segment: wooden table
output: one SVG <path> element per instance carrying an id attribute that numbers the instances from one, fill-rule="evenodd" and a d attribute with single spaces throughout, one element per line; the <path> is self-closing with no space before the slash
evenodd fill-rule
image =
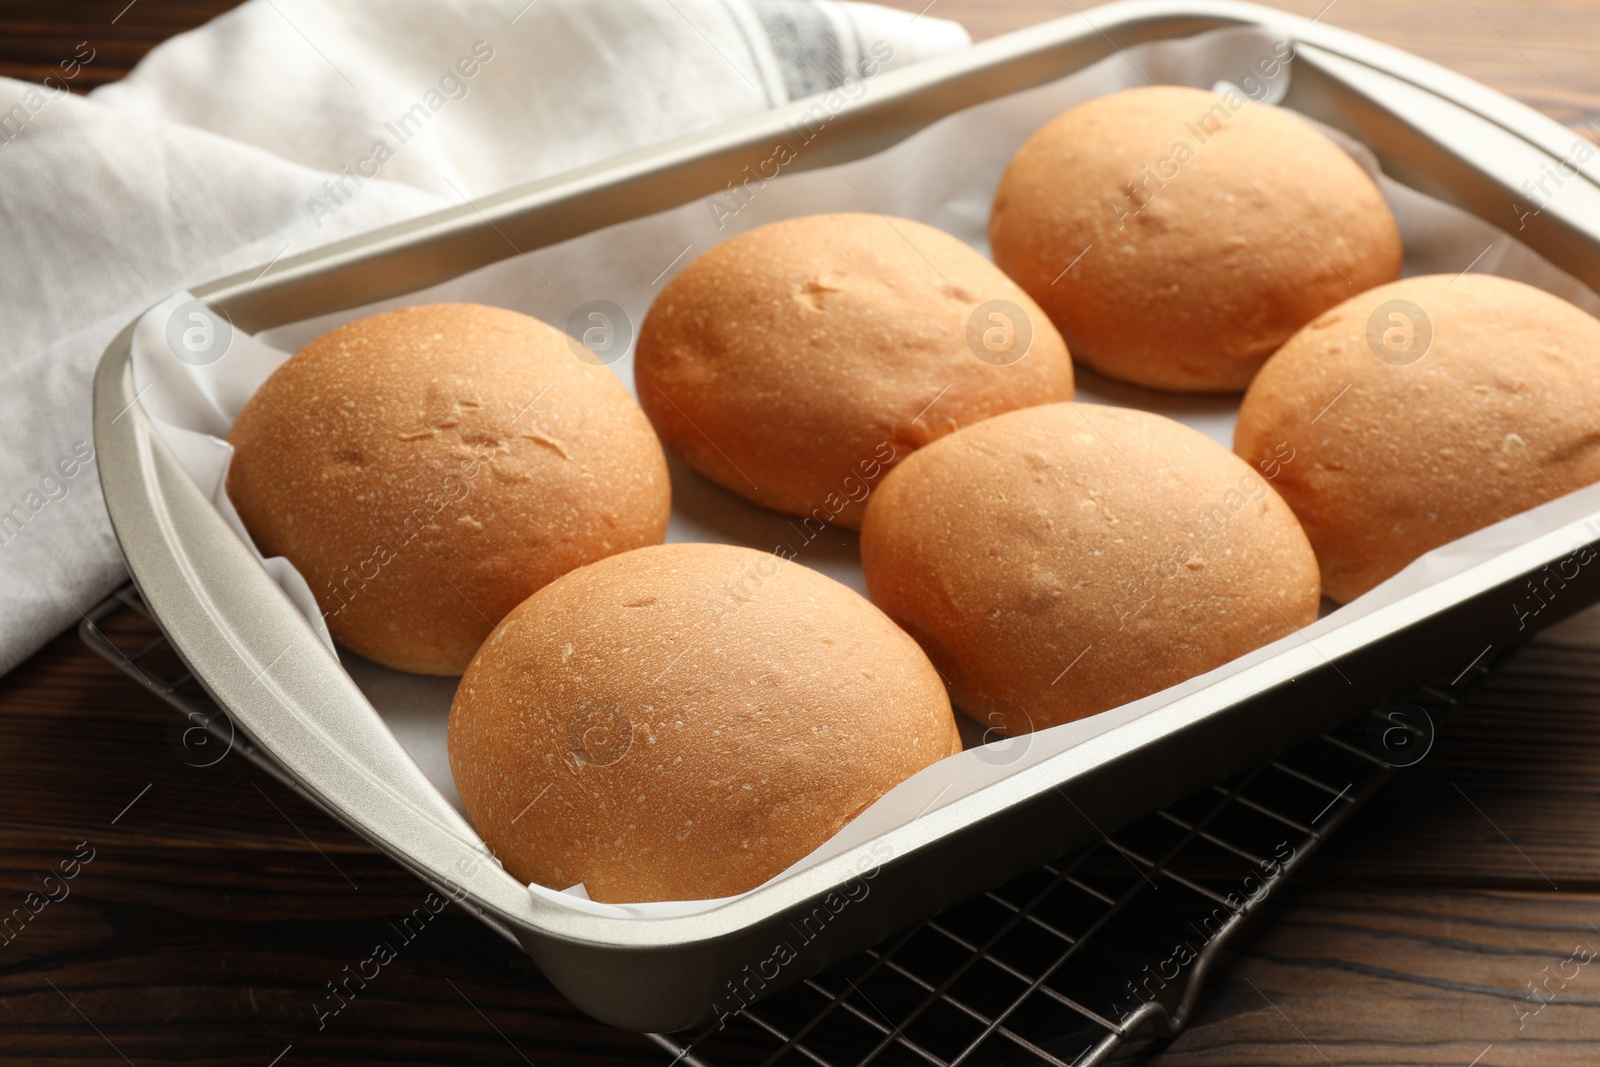
<path id="1" fill-rule="evenodd" d="M 202 769 L 181 760 L 170 713 L 65 634 L 0 683 L 0 918 L 35 891 L 58 897 L 0 945 L 0 1063 L 249 1065 L 378 1062 L 539 1064 L 666 1063 L 647 1039 L 591 1024 L 550 988 L 527 959 L 466 916 L 446 910 L 336 1016 L 318 1020 L 329 984 L 368 957 L 425 895 L 419 882 L 236 756 Z M 1214 980 L 1197 1021 L 1155 1061 L 1163 1066 L 1260 1064 L 1600 1064 L 1600 643 L 1600 612 L 1546 634 L 1517 654 L 1445 728 L 1429 757 L 1400 776 L 1267 911 Z M 1321 18 L 1428 57 L 1487 82 L 1581 130 L 1600 115 L 1600 4 L 1561 0 L 1333 0 Z M 0 2 L 0 74 L 34 79 L 87 35 L 102 43 L 80 87 L 117 77 L 153 44 L 232 5 L 226 0 Z M 936 0 L 929 13 L 964 21 L 979 38 L 1075 10 L 1073 0 Z M 1324 0 L 1283 5 L 1314 16 Z M 76 878 L 45 881 L 65 866 Z M 926 0 L 891 0 L 914 11 Z"/>

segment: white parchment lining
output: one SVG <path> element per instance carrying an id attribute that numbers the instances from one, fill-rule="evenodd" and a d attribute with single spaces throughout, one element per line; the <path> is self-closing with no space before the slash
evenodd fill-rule
<path id="1" fill-rule="evenodd" d="M 1258 62 L 1273 55 L 1277 40 L 1263 31 L 1245 29 L 1135 47 L 1068 78 L 951 116 L 878 155 L 841 166 L 751 183 L 732 195 L 699 201 L 499 263 L 407 297 L 284 326 L 255 337 L 235 334 L 224 358 L 206 367 L 179 361 L 167 347 L 167 319 L 191 295 L 179 293 L 146 315 L 135 334 L 133 360 L 141 400 L 192 476 L 242 538 L 250 542 L 222 488 L 231 452 L 223 437 L 246 400 L 293 350 L 345 322 L 401 305 L 470 300 L 511 308 L 562 326 L 579 304 L 599 298 L 618 304 L 637 326 L 660 287 L 682 266 L 720 240 L 770 221 L 823 211 L 877 211 L 931 223 L 987 254 L 986 224 L 993 191 L 1010 156 L 1034 130 L 1063 110 L 1097 96 L 1151 82 L 1209 87 L 1244 85 L 1254 99 L 1281 101 L 1292 66 L 1270 80 L 1260 77 Z M 1600 512 L 1599 485 L 1439 548 L 1382 586 L 1296 634 L 1159 694 L 1081 721 L 953 756 L 905 781 L 792 870 L 802 869 L 1227 677 L 1341 624 L 1560 526 L 1573 515 Z M 1402 230 L 1406 275 L 1459 272 L 1467 268 L 1526 281 L 1600 314 L 1600 297 L 1498 229 L 1381 176 L 1369 151 L 1329 130 L 1378 180 Z M 804 564 L 865 592 L 854 533 L 834 528 L 806 543 L 790 520 L 727 493 L 672 462 L 673 511 L 667 540 L 724 542 L 768 551 L 787 544 Z M 444 796 L 461 808 L 446 757 L 445 724 L 456 681 L 396 673 L 341 650 L 341 661 L 398 739 Z M 1230 448 L 1238 397 L 1173 396 L 1107 381 L 1079 366 L 1078 400 L 1142 408 L 1177 418 Z M 579 886 L 565 892 L 530 886 L 540 898 L 600 914 L 646 917 L 701 912 L 721 900 L 609 906 L 588 901 Z M 285 559 L 262 561 L 331 648 L 331 642 L 305 580 Z M 632 389 L 632 349 L 613 367 Z"/>

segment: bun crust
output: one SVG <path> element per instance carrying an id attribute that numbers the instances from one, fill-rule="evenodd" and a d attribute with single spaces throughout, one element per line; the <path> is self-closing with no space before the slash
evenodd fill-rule
<path id="1" fill-rule="evenodd" d="M 359 654 L 395 669 L 435 675 L 459 675 L 495 624 L 528 595 L 566 571 L 609 555 L 663 540 L 671 500 L 664 455 L 646 419 L 612 372 L 574 357 L 565 334 L 537 320 L 505 309 L 463 304 L 407 307 L 353 322 L 308 344 L 273 373 L 242 410 L 228 437 L 235 450 L 227 481 L 228 495 L 264 556 L 286 556 L 306 578 L 335 639 Z"/>
<path id="2" fill-rule="evenodd" d="M 1347 297 L 1400 276 L 1402 249 L 1396 224 L 1376 185 L 1335 143 L 1287 111 L 1195 89 L 1160 86 L 1125 91 L 1084 103 L 1049 122 L 1022 146 L 1005 173 L 994 199 L 989 231 L 995 261 L 1045 308 L 1078 359 L 1111 378 L 1173 391 L 1230 392 L 1243 390 L 1262 363 L 1298 328 Z"/>
<path id="3" fill-rule="evenodd" d="M 514 877 L 562 890 L 582 881 L 592 899 L 613 902 L 715 898 L 752 889 L 804 857 L 900 781 L 961 747 L 944 684 L 917 645 L 865 599 L 828 577 L 769 553 L 713 544 L 673 544 L 625 553 L 573 571 L 535 594 L 506 618 L 478 653 L 458 688 L 448 730 L 453 775 L 476 828 Z"/>
<path id="4" fill-rule="evenodd" d="M 1463 535 L 1600 480 L 1600 321 L 1565 301 L 1525 284 L 1487 275 L 1414 277 L 1366 292 L 1334 308 L 1300 331 L 1267 363 L 1244 398 L 1234 441 L 1236 453 L 1253 464 L 1278 462 L 1282 469 L 1274 484 L 1299 517 L 1319 557 L 1327 596 L 1344 603 L 1374 587 L 1426 552 Z M 1420 308 L 1431 326 L 1432 342 L 1415 362 L 1377 357 L 1386 330 L 1406 326 L 1380 308 L 1392 300 L 1408 300 Z"/>
<path id="5" fill-rule="evenodd" d="M 959 710 L 1010 735 L 1065 723 L 1127 703 L 1218 666 L 1315 620 L 1320 599 L 1316 561 L 1294 515 L 1257 472 L 1197 431 L 1149 412 L 1093 405 L 1055 404 L 1002 415 L 951 435 L 915 454 L 893 472 L 869 503 L 860 542 L 871 598 L 920 642 L 947 680 Z"/>
<path id="6" fill-rule="evenodd" d="M 994 265 L 954 237 L 919 222 L 866 214 L 808 216 L 770 224 L 724 241 L 689 264 L 657 297 L 640 332 L 635 369 L 641 403 L 669 449 L 717 484 L 772 509 L 857 528 L 864 500 L 888 467 L 915 449 L 961 426 L 1004 411 L 1072 398 L 1073 376 L 1066 346 L 1039 307 Z M 980 360 L 969 340 L 969 325 L 981 304 L 1008 300 L 1027 322 L 1011 322 L 1013 346 L 1031 329 L 1027 353 L 1008 363 L 1018 349 Z M 984 328 L 997 324 L 996 344 L 1004 345 L 1005 322 L 981 316 Z"/>

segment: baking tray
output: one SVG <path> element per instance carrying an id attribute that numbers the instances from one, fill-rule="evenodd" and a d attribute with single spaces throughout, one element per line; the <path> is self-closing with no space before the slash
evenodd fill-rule
<path id="1" fill-rule="evenodd" d="M 671 1031 L 713 1021 L 920 921 L 1221 779 L 1242 772 L 1431 676 L 1449 677 L 1476 659 L 1600 599 L 1600 568 L 1581 568 L 1533 620 L 1515 610 L 1529 580 L 1598 537 L 1600 511 L 1579 494 L 1547 505 L 1547 531 L 1339 627 L 1310 645 L 1298 645 L 833 857 L 701 914 L 645 919 L 586 914 L 537 900 L 496 866 L 465 821 L 423 776 L 308 624 L 183 469 L 142 408 L 131 367 L 132 323 L 108 346 L 96 374 L 94 423 L 102 489 L 130 573 L 167 637 L 229 720 L 307 796 L 526 950 L 563 993 L 602 1021 L 638 1030 Z M 1571 132 L 1474 82 L 1366 39 L 1252 4 L 1129 1 L 1015 34 L 874 79 L 874 91 L 832 115 L 828 136 L 793 163 L 797 170 L 868 156 L 956 110 L 1059 79 L 1131 45 L 1250 25 L 1295 41 L 1295 68 L 1285 105 L 1367 144 L 1390 176 L 1500 227 L 1591 288 L 1600 287 L 1600 184 L 1592 167 L 1570 162 Z M 714 194 L 746 165 L 757 166 L 810 105 L 804 102 L 308 253 L 194 290 L 240 329 L 253 332 L 413 292 L 499 260 Z M 1555 167 L 1566 177 L 1561 195 L 1518 217 L 1524 179 Z M 771 978 L 749 976 L 788 941 L 792 955 Z"/>

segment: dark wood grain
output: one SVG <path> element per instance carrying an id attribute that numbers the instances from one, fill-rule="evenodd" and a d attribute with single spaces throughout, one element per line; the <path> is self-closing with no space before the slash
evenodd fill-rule
<path id="1" fill-rule="evenodd" d="M 75 55 L 94 55 L 66 85 L 73 91 L 86 92 L 97 86 L 121 78 L 149 50 L 167 38 L 196 27 L 236 5 L 234 0 L 105 0 L 10 0 L 0 4 L 0 76 L 37 81 L 61 74 L 59 63 Z"/>
<path id="2" fill-rule="evenodd" d="M 1193 1025 L 1155 1061 L 1163 1067 L 1274 1064 L 1431 1064 L 1530 1065 L 1590 1065 L 1600 1062 L 1600 699 L 1600 611 L 1590 611 L 1523 647 L 1441 726 L 1433 751 L 1399 776 L 1321 852 L 1234 952 Z M 1594 962 L 1566 964 L 1579 945 L 1596 956 Z"/>
<path id="3" fill-rule="evenodd" d="M 1562 970 L 1577 946 L 1600 952 L 1600 937 L 1590 925 L 1600 919 L 1600 898 L 1585 894 L 1415 888 L 1398 878 L 1370 889 L 1340 886 L 1329 863 L 1308 871 L 1214 979 L 1204 1010 L 1179 1040 L 1154 1061 L 1162 1067 L 1345 1064 L 1523 1065 L 1593 1067 L 1600 1042 L 1600 961 L 1564 968 L 1576 977 L 1562 988 L 1557 977 L 1542 996 L 1561 999 L 1541 1007 L 1526 987 Z"/>
<path id="4" fill-rule="evenodd" d="M 204 770 L 186 765 L 172 736 L 170 712 L 65 635 L 0 682 L 0 919 L 46 885 L 42 878 L 86 842 L 95 852 L 61 898 L 0 942 L 0 1064 L 232 1064 L 392 1063 L 556 1064 L 667 1063 L 647 1040 L 589 1023 L 550 988 L 522 953 L 449 908 L 408 943 L 391 926 L 420 905 L 427 891 L 414 879 L 235 755 Z M 1443 729 L 1429 757 L 1400 777 L 1322 852 L 1237 948 L 1191 1028 L 1153 1061 L 1165 1067 L 1314 1064 L 1600 1064 L 1600 958 L 1559 979 L 1576 946 L 1600 949 L 1600 612 L 1591 612 L 1523 648 Z M 1593 137 L 1600 112 L 1600 4 L 1563 0 L 1334 0 L 1321 17 L 1468 73 Z M 97 53 L 73 87 L 80 91 L 119 77 L 153 45 L 232 6 L 228 1 L 0 2 L 0 75 L 40 79 L 85 39 Z M 961 20 L 980 38 L 1077 10 L 1072 0 L 938 0 L 928 13 Z M 382 941 L 398 944 L 398 956 L 337 1015 L 318 1021 L 329 990 Z M 1282 7 L 1315 16 L 1324 0 L 1291 0 Z M 1543 1004 L 1528 989 L 1549 981 Z M 925 0 L 891 0 L 915 11 Z"/>

